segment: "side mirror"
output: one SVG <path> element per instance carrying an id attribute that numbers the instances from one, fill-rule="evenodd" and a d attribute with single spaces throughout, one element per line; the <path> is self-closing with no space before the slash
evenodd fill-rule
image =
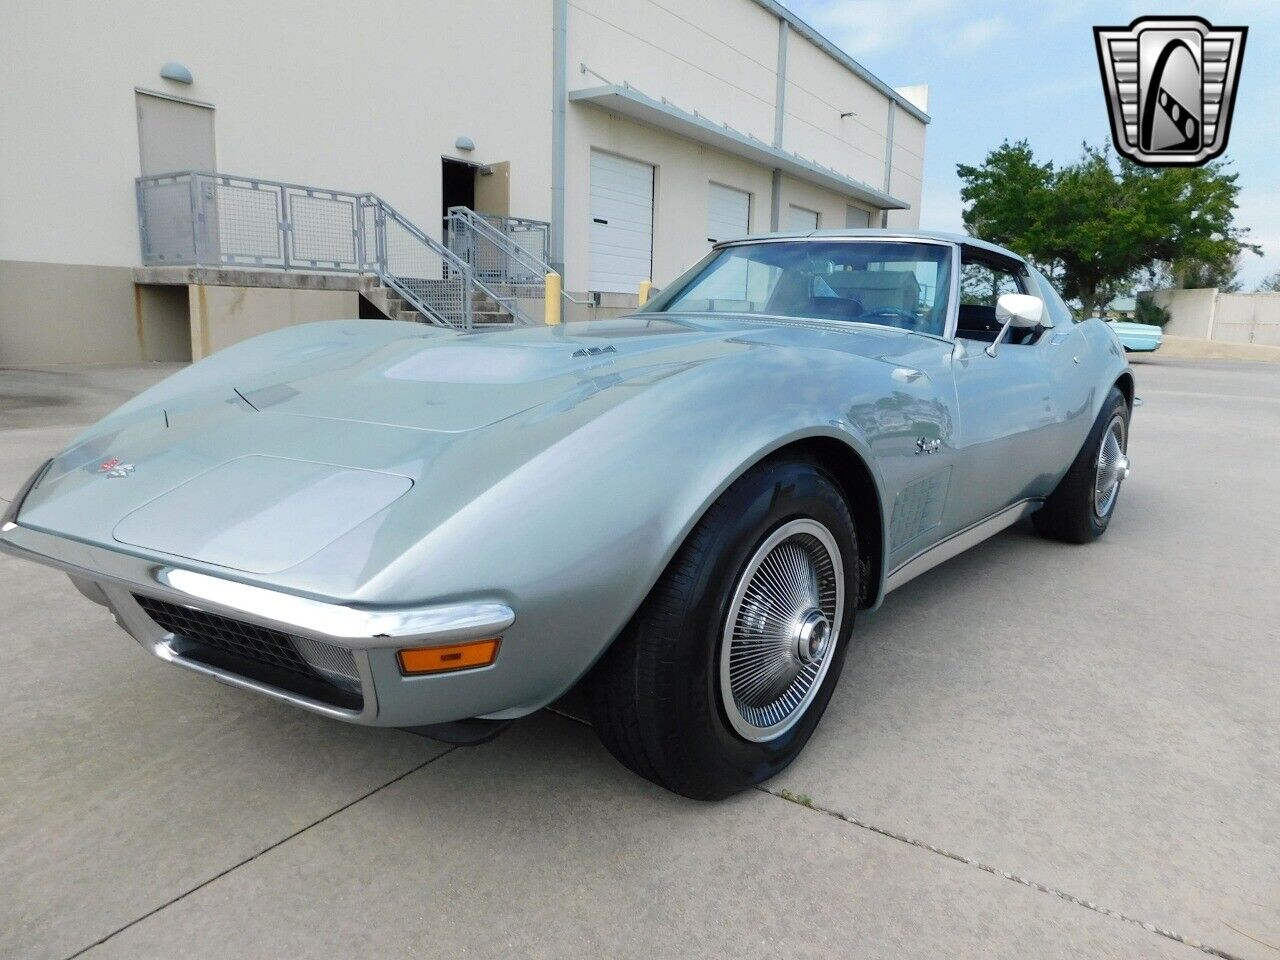
<path id="1" fill-rule="evenodd" d="M 992 344 L 985 350 L 990 357 L 997 356 L 999 345 L 1010 328 L 1029 329 L 1051 325 L 1046 313 L 1043 301 L 1037 296 L 1010 293 L 999 296 L 995 310 L 995 319 L 1003 324 Z"/>

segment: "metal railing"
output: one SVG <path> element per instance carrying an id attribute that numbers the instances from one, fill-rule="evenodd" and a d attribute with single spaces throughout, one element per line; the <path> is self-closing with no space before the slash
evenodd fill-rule
<path id="1" fill-rule="evenodd" d="M 197 171 L 185 171 L 136 179 L 138 218 L 144 265 L 234 266 L 289 270 L 294 269 L 374 275 L 429 321 L 450 328 L 471 329 L 476 297 L 491 300 L 513 322 L 530 322 L 518 306 L 517 295 L 476 274 L 468 262 L 430 236 L 375 194 L 346 192 L 268 180 Z"/>
<path id="2" fill-rule="evenodd" d="M 545 229 L 550 225 L 541 222 L 482 214 L 461 205 L 448 209 L 448 236 L 450 249 L 469 264 L 474 274 L 492 283 L 510 285 L 542 285 L 550 268 L 546 258 Z"/>
<path id="3" fill-rule="evenodd" d="M 448 212 L 448 237 L 450 250 L 466 263 L 475 277 L 497 295 L 507 298 L 513 311 L 521 322 L 534 323 L 526 308 L 542 313 L 530 302 L 545 298 L 547 273 L 552 269 L 545 260 L 547 223 L 537 221 L 481 214 L 466 207 L 451 207 Z"/>
<path id="4" fill-rule="evenodd" d="M 480 213 L 465 207 L 450 207 L 448 213 L 448 241 L 450 249 L 470 266 L 474 274 L 495 290 L 500 290 L 513 299 L 513 307 L 522 323 L 532 322 L 526 307 L 539 311 L 532 301 L 543 300 L 542 311 L 545 315 L 546 278 L 553 270 L 550 264 L 550 224 L 545 221 Z M 559 297 L 564 302 L 584 307 L 593 318 L 599 304 L 594 300 L 575 297 L 560 287 Z"/>
<path id="5" fill-rule="evenodd" d="M 474 304 L 472 292 L 476 285 L 465 264 L 449 251 L 375 195 L 367 194 L 362 197 L 361 216 L 357 236 L 361 238 L 365 253 L 364 264 L 387 286 L 425 317 L 441 325 L 462 329 L 472 329 Z"/>

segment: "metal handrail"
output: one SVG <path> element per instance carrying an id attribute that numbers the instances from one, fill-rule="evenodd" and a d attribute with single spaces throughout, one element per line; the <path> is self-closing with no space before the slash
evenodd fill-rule
<path id="1" fill-rule="evenodd" d="M 375 194 L 370 193 L 360 196 L 364 209 L 372 209 L 375 216 L 375 259 L 365 261 L 383 284 L 393 290 L 419 312 L 443 326 L 460 326 L 464 329 L 472 328 L 472 303 L 467 289 L 472 283 L 463 282 L 463 295 L 459 299 L 458 307 L 460 324 L 451 323 L 447 309 L 442 309 L 441 304 L 428 302 L 426 287 L 415 289 L 410 278 L 392 269 L 388 253 L 386 221 L 389 217 L 412 238 L 448 264 L 460 277 L 469 278 L 469 271 L 466 263 Z M 362 216 L 361 227 L 366 224 Z"/>
<path id="2" fill-rule="evenodd" d="M 466 250 L 472 249 L 465 231 L 471 231 L 484 237 L 497 246 L 509 257 L 522 263 L 531 274 L 542 278 L 554 270 L 545 258 L 539 258 L 529 251 L 510 240 L 507 233 L 494 227 L 491 221 L 495 220 L 538 228 L 550 228 L 548 222 L 523 218 L 482 214 L 464 206 L 449 207 L 450 223 L 450 245 L 454 247 L 455 223 L 459 224 L 457 245 Z M 576 298 L 561 287 L 560 296 L 562 300 L 594 310 L 598 306 L 594 300 Z M 530 282 L 535 285 L 545 286 L 542 280 Z"/>
<path id="3" fill-rule="evenodd" d="M 451 243 L 455 237 L 470 254 L 475 252 L 469 233 L 477 234 L 499 250 L 506 260 L 519 262 L 528 273 L 523 275 L 530 283 L 540 283 L 551 269 L 547 263 L 511 240 L 508 234 L 492 226 L 488 217 L 464 206 L 449 207 L 449 230 Z M 508 273 L 504 270 L 504 282 L 514 282 Z M 506 220 L 515 220 L 518 218 L 502 218 Z"/>
<path id="4" fill-rule="evenodd" d="M 207 171 L 187 170 L 136 178 L 135 185 L 143 264 L 152 265 L 243 266 L 285 270 L 302 269 L 330 272 L 371 273 L 429 321 L 446 327 L 470 329 L 473 323 L 472 293 L 479 291 L 515 321 L 526 320 L 515 298 L 477 276 L 467 261 L 436 240 L 374 193 L 357 193 Z M 513 223 L 537 225 L 541 222 L 510 218 Z"/>

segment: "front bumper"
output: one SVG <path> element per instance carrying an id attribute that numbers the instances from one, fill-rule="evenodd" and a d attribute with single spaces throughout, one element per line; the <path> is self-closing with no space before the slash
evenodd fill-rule
<path id="1" fill-rule="evenodd" d="M 519 709 L 499 668 L 502 658 L 491 666 L 449 674 L 405 677 L 399 669 L 397 649 L 499 636 L 513 624 L 516 615 L 507 604 L 486 600 L 410 607 L 359 607 L 294 595 L 174 566 L 22 526 L 16 520 L 21 494 L 0 527 L 0 551 L 62 570 L 86 597 L 111 609 L 117 623 L 155 656 L 227 684 L 253 691 L 319 714 L 354 723 L 383 726 L 424 726 Z M 274 682 L 271 670 L 231 668 L 187 637 L 162 626 L 142 604 L 155 601 L 302 640 L 295 644 L 305 662 L 318 664 L 321 677 L 334 656 L 352 668 L 339 668 L 353 695 L 327 697 L 314 691 L 325 687 Z"/>

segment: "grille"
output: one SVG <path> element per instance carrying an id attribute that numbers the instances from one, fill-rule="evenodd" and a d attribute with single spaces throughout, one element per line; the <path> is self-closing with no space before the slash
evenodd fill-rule
<path id="1" fill-rule="evenodd" d="M 251 623 L 135 594 L 139 605 L 158 626 L 186 642 L 180 652 L 184 656 L 342 707 L 359 710 L 363 702 L 359 691 L 360 683 L 353 653 L 345 648 L 288 634 Z"/>

